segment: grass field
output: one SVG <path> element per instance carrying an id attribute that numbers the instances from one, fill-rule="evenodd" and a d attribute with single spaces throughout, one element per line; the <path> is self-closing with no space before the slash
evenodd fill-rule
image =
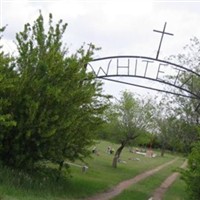
<path id="1" fill-rule="evenodd" d="M 185 190 L 186 186 L 185 182 L 182 179 L 178 178 L 165 194 L 164 197 L 164 199 L 162 200 L 185 200 L 187 196 L 187 194 Z"/>
<path id="2" fill-rule="evenodd" d="M 123 180 L 129 179 L 146 170 L 151 169 L 157 166 L 174 159 L 174 156 L 167 154 L 163 157 L 150 158 L 135 154 L 129 152 L 128 148 L 124 148 L 121 159 L 127 162 L 125 163 L 118 163 L 118 168 L 114 170 L 111 166 L 113 155 L 106 154 L 107 147 L 112 146 L 116 151 L 118 145 L 109 143 L 104 141 L 102 141 L 96 144 L 99 156 L 95 155 L 85 161 L 89 168 L 86 173 L 83 173 L 80 167 L 71 165 L 71 173 L 72 177 L 67 180 L 61 180 L 58 182 L 53 182 L 47 179 L 43 179 L 31 178 L 25 174 L 4 168 L 0 168 L 0 200 L 65 200 L 84 199 L 84 198 L 106 190 Z M 173 171 L 177 166 L 181 165 L 182 159 L 179 159 L 178 161 L 168 168 L 164 169 L 156 175 L 141 182 L 132 187 L 124 193 L 130 193 L 128 199 L 133 199 L 132 195 L 132 191 L 138 195 L 134 199 L 142 200 L 144 195 L 140 191 L 146 191 L 145 198 L 159 185 L 161 181 Z M 130 158 L 139 158 L 141 161 L 130 160 Z M 123 195 L 115 199 L 125 199 Z M 76 164 L 84 165 L 83 163 L 77 162 Z M 181 188 L 179 188 L 179 189 L 181 193 Z"/>

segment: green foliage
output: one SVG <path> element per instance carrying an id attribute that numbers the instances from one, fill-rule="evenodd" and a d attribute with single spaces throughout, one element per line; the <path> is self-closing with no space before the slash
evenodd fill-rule
<path id="1" fill-rule="evenodd" d="M 141 137 L 136 141 L 139 143 L 145 143 L 145 140 L 148 144 L 152 137 L 147 136 L 149 132 L 154 131 L 152 125 L 154 120 L 152 116 L 155 110 L 152 103 L 151 99 L 147 99 L 143 100 L 135 96 L 130 92 L 124 91 L 121 96 L 120 100 L 114 102 L 106 112 L 106 118 L 107 122 L 104 126 L 99 134 L 101 138 L 102 137 L 109 140 L 117 142 L 121 142 L 123 140 L 127 140 L 129 144 L 133 138 L 134 141 L 139 135 Z"/>
<path id="2" fill-rule="evenodd" d="M 186 89 L 191 92 L 190 96 L 193 97 L 198 97 L 198 99 L 178 97 L 174 97 L 171 101 L 171 102 L 175 101 L 177 103 L 174 107 L 174 112 L 181 120 L 185 121 L 186 124 L 197 126 L 200 124 L 199 100 L 200 98 L 199 92 L 200 88 L 200 77 L 189 72 L 183 71 L 182 70 L 177 78 L 176 76 L 178 82 L 177 83 L 184 89 Z M 195 37 L 191 39 L 189 44 L 184 47 L 184 52 L 175 56 L 171 56 L 171 60 L 187 68 L 192 70 L 197 73 L 200 74 L 199 65 L 199 59 L 200 43 L 198 38 Z M 197 134 L 195 134 L 192 141 L 193 143 L 196 139 Z M 188 137 L 191 138 L 191 136 Z"/>
<path id="3" fill-rule="evenodd" d="M 151 133 L 147 132 L 145 132 L 141 133 L 136 139 L 135 138 L 134 145 L 144 147 L 148 147 L 153 145 L 154 143 L 155 138 Z"/>
<path id="4" fill-rule="evenodd" d="M 15 125 L 16 127 L 16 121 L 14 120 L 14 116 L 12 110 L 12 95 L 15 91 L 16 74 L 12 69 L 11 61 L 12 63 L 12 58 L 7 55 L 2 51 L 0 53 L 0 157 L 5 145 L 2 143 L 2 139 L 3 139 L 5 134 L 6 135 L 10 133 L 9 132 Z M 4 28 L 0 30 L 0 33 L 4 32 L 5 26 Z M 3 36 L 0 36 L 0 40 L 1 38 Z"/>
<path id="5" fill-rule="evenodd" d="M 187 186 L 187 190 L 189 195 L 189 199 L 191 200 L 195 200 L 200 199 L 200 153 L 199 155 L 200 149 L 200 142 L 196 142 L 193 147 L 192 150 L 191 154 L 189 155 L 188 162 L 188 167 L 187 169 L 182 171 L 183 179 L 186 182 Z"/>
<path id="6" fill-rule="evenodd" d="M 60 165 L 60 170 L 62 169 L 64 160 L 68 159 L 72 161 L 86 157 L 89 153 L 88 147 L 93 143 L 93 135 L 98 128 L 103 122 L 102 115 L 107 106 L 107 97 L 101 94 L 102 90 L 102 84 L 94 79 L 93 74 L 86 71 L 86 65 L 92 58 L 93 53 L 96 49 L 94 45 L 90 44 L 87 50 L 83 45 L 74 55 L 68 55 L 66 49 L 63 45 L 62 38 L 68 24 L 63 24 L 62 19 L 53 27 L 53 19 L 50 13 L 48 28 L 46 31 L 42 14 L 40 14 L 33 25 L 27 24 L 24 26 L 24 30 L 16 35 L 18 52 L 19 55 L 15 58 L 13 74 L 16 71 L 17 77 L 14 87 L 14 92 L 12 95 L 12 112 L 7 113 L 9 117 L 12 113 L 13 120 L 17 123 L 10 129 L 5 128 L 1 138 L 2 147 L 0 153 L 0 158 L 4 164 L 14 167 L 28 169 L 33 169 L 38 162 L 47 160 Z M 6 81 L 4 85 L 8 86 Z M 7 119 L 4 115 L 4 121 Z"/>
<path id="7" fill-rule="evenodd" d="M 0 127 L 10 127 L 15 125 L 15 123 L 12 119 L 12 117 L 11 113 L 9 113 L 10 100 L 10 96 L 13 91 L 14 93 L 14 80 L 15 74 L 14 74 L 10 65 L 12 59 L 2 51 L 0 53 Z M 0 30 L 0 34 L 1 33 L 5 30 L 5 26 L 4 28 Z M 0 40 L 1 38 L 3 36 L 0 36 Z M 0 128 L 1 131 L 3 129 L 1 128 Z"/>
<path id="8" fill-rule="evenodd" d="M 187 121 L 179 116 L 176 112 L 167 113 L 162 111 L 164 108 L 162 107 L 167 105 L 163 105 L 161 106 L 156 109 L 161 111 L 157 113 L 157 120 L 156 118 L 158 134 L 157 135 L 158 141 L 159 139 L 160 146 L 163 152 L 162 152 L 163 154 L 166 149 L 173 151 L 174 152 L 176 151 L 184 153 L 186 155 L 190 152 L 191 148 L 191 144 L 197 139 L 198 131 L 198 126 L 195 124 L 190 123 L 192 122 Z"/>

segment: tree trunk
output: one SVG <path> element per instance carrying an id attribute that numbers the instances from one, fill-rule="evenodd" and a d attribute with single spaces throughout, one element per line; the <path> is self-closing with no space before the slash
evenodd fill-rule
<path id="1" fill-rule="evenodd" d="M 115 154 L 113 159 L 112 166 L 113 168 L 117 168 L 117 164 L 118 160 L 120 157 L 120 155 L 122 151 L 125 146 L 125 142 L 122 142 L 121 145 L 117 150 Z"/>
<path id="2" fill-rule="evenodd" d="M 59 173 L 57 177 L 56 176 L 56 181 L 60 181 L 59 180 L 61 176 L 61 172 L 64 164 L 64 161 L 61 161 L 59 164 L 59 168 L 58 169 Z"/>
<path id="3" fill-rule="evenodd" d="M 165 146 L 163 145 L 161 149 L 161 157 L 164 157 L 165 150 Z"/>

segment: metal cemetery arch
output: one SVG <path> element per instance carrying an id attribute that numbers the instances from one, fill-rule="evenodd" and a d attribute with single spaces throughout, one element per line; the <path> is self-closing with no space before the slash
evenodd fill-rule
<path id="1" fill-rule="evenodd" d="M 168 93 L 189 98 L 200 100 L 200 92 L 193 91 L 193 80 L 197 78 L 200 80 L 200 74 L 196 73 L 196 72 L 185 67 L 168 61 L 161 60 L 157 57 L 159 57 L 160 50 L 164 34 L 165 35 L 173 35 L 173 34 L 165 32 L 166 26 L 166 22 L 164 25 L 163 31 L 154 30 L 155 32 L 162 33 L 157 53 L 156 58 L 147 57 L 143 56 L 114 56 L 106 57 L 95 59 L 88 63 L 87 67 L 88 71 L 90 69 L 94 73 L 96 78 L 120 83 L 135 86 L 157 91 L 162 92 Z M 156 87 L 151 87 L 148 85 L 143 85 L 136 83 L 131 83 L 126 81 L 113 79 L 115 77 L 131 77 L 135 79 L 144 79 L 150 81 L 155 82 L 173 87 L 179 90 L 178 91 L 174 91 L 163 89 Z M 184 73 L 187 77 L 184 83 L 180 82 L 179 77 Z M 190 85 L 190 90 L 185 86 Z M 171 76 L 175 79 L 169 78 Z M 198 108 L 200 106 L 200 102 L 199 104 Z"/>
<path id="2" fill-rule="evenodd" d="M 189 83 L 193 86 L 193 79 L 196 77 L 200 79 L 200 75 L 192 70 L 188 69 L 185 67 L 170 62 L 149 57 L 139 56 L 110 56 L 112 57 L 107 57 L 95 59 L 88 63 L 88 67 L 92 70 L 95 75 L 95 77 L 101 79 L 130 85 L 144 88 L 148 89 L 172 94 L 196 99 L 200 99 L 200 95 L 196 93 L 192 90 L 189 90 L 184 86 Z M 146 79 L 152 81 L 158 82 L 163 84 L 171 86 L 185 92 L 186 94 L 179 93 L 151 87 L 138 84 L 125 82 L 126 81 L 111 79 L 114 77 L 130 77 L 142 79 Z M 186 83 L 179 83 L 178 79 L 181 73 L 185 73 L 189 76 L 185 82 Z M 166 75 L 170 76 L 170 74 L 165 73 L 166 67 L 168 73 L 170 70 L 175 77 L 175 79 L 170 79 L 164 78 Z M 127 63 L 127 65 L 120 65 L 121 60 Z M 154 70 L 153 74 L 148 73 L 149 69 Z M 101 64 L 101 61 L 105 61 L 103 66 L 97 64 Z M 137 72 L 143 68 L 143 71 L 139 73 Z M 124 71 L 120 73 L 120 70 Z M 165 76 L 161 76 L 164 74 Z"/>

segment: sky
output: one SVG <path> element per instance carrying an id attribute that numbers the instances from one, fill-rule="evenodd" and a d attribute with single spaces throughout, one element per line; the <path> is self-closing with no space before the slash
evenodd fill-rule
<path id="1" fill-rule="evenodd" d="M 173 36 L 165 35 L 163 41 L 160 53 L 159 58 L 164 60 L 171 55 L 176 55 L 182 52 L 183 47 L 188 44 L 191 38 L 200 36 L 200 1 L 162 0 L 74 0 L 0 0 L 0 27 L 7 25 L 7 27 L 2 41 L 5 51 L 12 53 L 16 51 L 15 40 L 16 33 L 23 30 L 24 23 L 32 23 L 39 16 L 39 10 L 41 10 L 47 24 L 49 13 L 52 13 L 55 23 L 60 19 L 69 24 L 62 40 L 68 47 L 71 52 L 75 52 L 83 43 L 93 43 L 102 50 L 95 52 L 94 58 L 98 58 L 110 56 L 127 55 L 147 56 L 155 58 L 160 40 L 161 34 L 154 32 L 154 29 L 162 31 L 165 22 L 167 22 L 166 31 L 175 35 Z M 104 89 L 105 92 L 113 95 L 118 98 L 121 91 L 127 89 L 133 92 L 140 93 L 146 95 L 152 94 L 152 91 L 139 89 L 134 87 L 110 82 L 105 82 Z"/>

